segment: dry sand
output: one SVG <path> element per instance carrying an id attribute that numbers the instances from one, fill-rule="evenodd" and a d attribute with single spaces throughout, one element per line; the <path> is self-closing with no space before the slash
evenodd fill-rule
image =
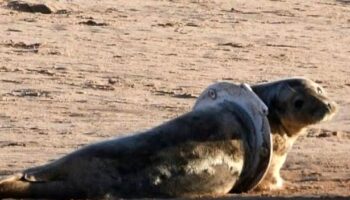
<path id="1" fill-rule="evenodd" d="M 325 87 L 331 97 L 341 106 L 339 112 L 333 120 L 313 127 L 297 141 L 282 172 L 283 176 L 287 181 L 287 189 L 278 192 L 256 193 L 250 195 L 289 195 L 308 196 L 331 195 L 350 196 L 350 3 L 346 0 L 225 0 L 133 0 L 129 1 L 115 0 L 94 1 L 90 0 L 71 0 L 48 1 L 53 11 L 59 13 L 47 14 L 20 12 L 6 8 L 7 2 L 0 0 L 0 151 L 0 176 L 8 175 L 25 168 L 45 163 L 89 143 L 150 128 L 190 110 L 198 94 L 209 84 L 218 81 L 257 83 L 292 76 L 303 76 L 313 79 Z"/>

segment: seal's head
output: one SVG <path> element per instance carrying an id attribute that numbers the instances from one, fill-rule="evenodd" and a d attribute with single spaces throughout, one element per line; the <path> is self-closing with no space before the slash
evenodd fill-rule
<path id="1" fill-rule="evenodd" d="M 337 104 L 329 99 L 324 89 L 318 84 L 306 78 L 292 78 L 255 86 L 252 88 L 264 101 L 268 105 L 270 113 L 269 120 L 276 123 L 270 123 L 272 130 L 274 124 L 282 126 L 285 132 L 290 136 L 297 133 L 305 127 L 326 120 L 331 119 L 337 110 Z M 265 89 L 260 91 L 263 85 Z M 270 87 L 270 90 L 266 90 L 266 87 Z"/>
<path id="2" fill-rule="evenodd" d="M 232 84 L 224 82 L 220 82 L 211 85 L 203 91 L 199 97 L 198 97 L 196 102 L 193 108 L 194 110 L 199 109 L 203 107 L 206 107 L 215 105 L 219 102 L 223 102 L 225 100 L 230 99 L 233 97 L 231 96 L 236 96 L 240 94 L 242 89 L 242 88 Z"/>
<path id="3" fill-rule="evenodd" d="M 267 115 L 268 109 L 264 102 L 254 93 L 252 89 L 249 85 L 244 83 L 239 85 L 234 84 L 225 82 L 220 82 L 213 84 L 206 88 L 198 98 L 193 108 L 193 110 L 199 109 L 205 107 L 214 106 L 221 102 L 228 100 L 229 101 L 236 101 L 239 105 L 260 113 L 260 114 Z"/>

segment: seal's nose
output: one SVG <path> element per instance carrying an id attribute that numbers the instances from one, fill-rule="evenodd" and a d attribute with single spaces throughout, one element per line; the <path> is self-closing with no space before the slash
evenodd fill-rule
<path id="1" fill-rule="evenodd" d="M 334 102 L 327 102 L 327 107 L 331 112 L 335 112 L 337 109 L 337 104 Z"/>
<path id="2" fill-rule="evenodd" d="M 327 107 L 330 109 L 332 109 L 332 107 L 331 103 L 327 103 Z"/>

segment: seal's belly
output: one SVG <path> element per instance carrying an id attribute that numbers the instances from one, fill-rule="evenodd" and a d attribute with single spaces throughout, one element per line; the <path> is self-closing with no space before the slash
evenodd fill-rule
<path id="1" fill-rule="evenodd" d="M 156 158 L 163 161 L 157 166 L 152 168 L 149 172 L 149 179 L 152 186 L 157 192 L 169 196 L 181 196 L 192 197 L 199 194 L 212 195 L 219 195 L 224 194 L 230 191 L 239 177 L 243 168 L 244 156 L 244 151 L 241 141 L 236 140 L 226 141 L 199 143 L 191 142 L 172 149 L 168 149 L 159 153 Z"/>

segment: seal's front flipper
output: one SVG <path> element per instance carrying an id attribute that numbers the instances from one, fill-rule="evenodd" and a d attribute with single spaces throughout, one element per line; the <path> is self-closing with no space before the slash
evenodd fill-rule
<path id="1" fill-rule="evenodd" d="M 63 173 L 62 169 L 56 166 L 58 161 L 57 161 L 46 165 L 28 169 L 23 172 L 23 175 L 22 180 L 24 180 L 30 182 L 41 182 L 58 181 L 62 181 L 64 178 L 65 173 Z"/>

